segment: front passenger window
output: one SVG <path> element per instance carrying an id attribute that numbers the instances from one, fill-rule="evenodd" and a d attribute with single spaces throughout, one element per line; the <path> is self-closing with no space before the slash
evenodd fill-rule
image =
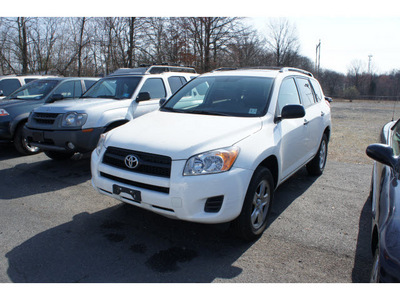
<path id="1" fill-rule="evenodd" d="M 290 79 L 285 79 L 282 83 L 279 91 L 278 100 L 278 105 L 277 109 L 278 115 L 281 115 L 282 108 L 286 105 L 289 104 L 300 104 L 300 100 L 298 92 L 293 78 L 288 78 Z"/>

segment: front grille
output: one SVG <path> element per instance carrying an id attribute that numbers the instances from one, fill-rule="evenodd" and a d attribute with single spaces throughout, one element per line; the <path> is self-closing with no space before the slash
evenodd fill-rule
<path id="1" fill-rule="evenodd" d="M 56 119 L 59 114 L 57 113 L 34 113 L 33 116 L 33 118 L 37 123 L 42 124 L 54 124 L 54 123 Z"/>
<path id="2" fill-rule="evenodd" d="M 108 147 L 104 155 L 103 159 L 103 163 L 111 166 L 133 172 L 150 175 L 169 178 L 171 170 L 171 158 L 166 156 L 159 155 L 147 153 L 125 149 L 113 147 Z M 125 158 L 129 155 L 134 155 L 138 160 L 138 165 L 135 169 L 128 168 L 125 162 Z"/>
<path id="3" fill-rule="evenodd" d="M 147 184 L 142 183 L 129 180 L 115 176 L 102 172 L 100 172 L 100 176 L 110 179 L 114 181 L 126 184 L 132 186 L 150 190 L 162 193 L 169 194 L 169 188 L 163 187 Z"/>

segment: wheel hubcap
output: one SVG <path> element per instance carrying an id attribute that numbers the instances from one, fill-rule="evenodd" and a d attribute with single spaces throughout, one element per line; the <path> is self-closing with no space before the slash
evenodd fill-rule
<path id="1" fill-rule="evenodd" d="M 319 155 L 320 159 L 319 161 L 319 165 L 320 169 L 323 169 L 325 165 L 326 157 L 327 152 L 326 149 L 326 143 L 324 139 L 321 144 Z"/>
<path id="2" fill-rule="evenodd" d="M 269 209 L 270 197 L 270 188 L 268 183 L 265 179 L 259 183 L 257 188 L 253 199 L 252 208 L 251 219 L 252 225 L 255 230 L 259 229 L 264 223 Z"/>
<path id="3" fill-rule="evenodd" d="M 34 146 L 31 146 L 24 137 L 22 141 L 22 142 L 25 148 L 26 149 L 30 152 L 34 153 L 39 151 L 39 148 Z"/>

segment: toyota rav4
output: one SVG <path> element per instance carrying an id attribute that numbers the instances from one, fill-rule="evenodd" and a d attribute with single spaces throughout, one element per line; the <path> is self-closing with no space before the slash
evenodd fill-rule
<path id="1" fill-rule="evenodd" d="M 100 193 L 171 218 L 203 223 L 219 223 L 231 221 L 240 237 L 249 240 L 259 237 L 265 229 L 276 188 L 304 165 L 310 174 L 319 175 L 324 171 L 331 129 L 330 98 L 325 98 L 319 83 L 309 72 L 293 68 L 271 69 L 259 69 L 219 70 L 199 76 L 187 84 L 167 101 L 163 101 L 159 110 L 148 114 L 102 135 L 91 159 L 92 184 Z"/>

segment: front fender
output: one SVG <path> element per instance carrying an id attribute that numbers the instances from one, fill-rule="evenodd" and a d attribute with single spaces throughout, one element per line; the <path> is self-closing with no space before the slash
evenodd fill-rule
<path id="1" fill-rule="evenodd" d="M 28 113 L 24 113 L 20 115 L 19 115 L 13 119 L 10 123 L 10 130 L 11 136 L 14 136 L 15 131 L 19 124 L 26 122 L 28 119 L 30 112 Z"/>

